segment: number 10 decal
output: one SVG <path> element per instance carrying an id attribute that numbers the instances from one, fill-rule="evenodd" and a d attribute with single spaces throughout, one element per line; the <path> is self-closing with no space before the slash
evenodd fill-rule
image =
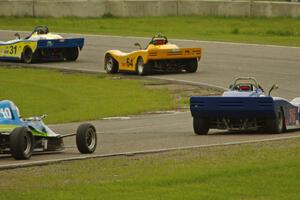
<path id="1" fill-rule="evenodd" d="M 12 114 L 9 108 L 5 107 L 7 108 L 0 108 L 0 118 L 11 119 L 12 119 Z"/>

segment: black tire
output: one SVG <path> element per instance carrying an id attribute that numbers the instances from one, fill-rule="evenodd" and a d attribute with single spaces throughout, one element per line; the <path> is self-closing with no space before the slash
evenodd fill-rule
<path id="1" fill-rule="evenodd" d="M 144 63 L 143 59 L 142 57 L 138 57 L 136 65 L 136 72 L 137 74 L 142 76 L 145 75 L 149 75 L 151 73 L 151 69 L 149 65 L 145 64 Z"/>
<path id="2" fill-rule="evenodd" d="M 30 64 L 32 62 L 33 58 L 33 53 L 30 47 L 25 47 L 22 54 L 22 59 L 25 63 Z"/>
<path id="3" fill-rule="evenodd" d="M 76 135 L 76 144 L 79 151 L 80 152 L 84 154 L 86 154 L 93 153 L 95 150 L 97 146 L 97 136 L 95 127 L 91 124 L 87 123 L 83 123 L 85 124 L 82 124 L 78 127 Z"/>
<path id="4" fill-rule="evenodd" d="M 191 59 L 190 61 L 189 59 L 188 66 L 185 68 L 186 72 L 191 73 L 195 73 L 196 72 L 198 67 L 198 63 L 197 59 Z"/>
<path id="5" fill-rule="evenodd" d="M 109 74 L 113 74 L 118 73 L 119 69 L 119 67 L 117 61 L 109 54 L 108 53 L 105 57 L 105 65 L 104 67 L 107 73 Z"/>
<path id="6" fill-rule="evenodd" d="M 265 128 L 268 133 L 275 134 L 279 134 L 284 132 L 285 130 L 285 124 L 284 115 L 282 111 L 279 111 L 275 119 L 269 120 L 266 121 L 266 126 Z"/>
<path id="7" fill-rule="evenodd" d="M 12 156 L 17 160 L 23 160 L 28 159 L 31 157 L 34 147 L 34 141 L 32 133 L 26 128 L 24 127 L 17 127 L 19 128 L 15 128 L 10 134 L 10 151 Z"/>
<path id="8" fill-rule="evenodd" d="M 64 49 L 63 53 L 63 57 L 68 61 L 76 61 L 79 55 L 79 51 L 78 47 L 74 47 L 76 48 L 68 48 Z"/>
<path id="9" fill-rule="evenodd" d="M 206 120 L 202 118 L 193 118 L 193 125 L 194 133 L 198 135 L 206 135 L 208 133 L 209 129 L 209 122 Z"/>

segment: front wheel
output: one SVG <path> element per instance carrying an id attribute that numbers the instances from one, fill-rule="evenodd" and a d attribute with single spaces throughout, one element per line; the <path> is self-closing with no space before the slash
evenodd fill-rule
<path id="1" fill-rule="evenodd" d="M 193 125 L 194 133 L 198 135 L 206 135 L 208 133 L 209 129 L 209 124 L 208 120 L 206 120 L 202 118 L 193 118 Z"/>
<path id="2" fill-rule="evenodd" d="M 188 66 L 185 68 L 186 72 L 191 73 L 195 73 L 196 72 L 198 67 L 198 63 L 197 59 L 193 59 L 188 62 Z"/>
<path id="3" fill-rule="evenodd" d="M 117 73 L 119 69 L 118 68 L 118 64 L 116 60 L 109 54 L 108 53 L 105 57 L 105 69 L 108 74 L 113 74 Z"/>
<path id="4" fill-rule="evenodd" d="M 83 124 L 82 124 L 78 127 L 76 135 L 76 144 L 79 151 L 80 152 L 84 154 L 86 154 L 93 153 L 95 150 L 97 146 L 97 136 L 95 127 L 91 124 L 87 123 Z"/>
<path id="5" fill-rule="evenodd" d="M 23 160 L 28 159 L 31 157 L 34 147 L 34 140 L 32 134 L 27 128 L 23 127 L 17 127 L 11 132 L 10 137 L 10 151 L 12 156 L 17 160 Z"/>
<path id="6" fill-rule="evenodd" d="M 68 48 L 64 49 L 63 53 L 63 57 L 68 61 L 73 61 L 77 60 L 77 59 L 79 55 L 79 50 L 76 46 L 75 48 Z"/>

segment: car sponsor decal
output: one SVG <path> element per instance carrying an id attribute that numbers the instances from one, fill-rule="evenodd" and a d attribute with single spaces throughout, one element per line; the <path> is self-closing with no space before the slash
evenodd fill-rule
<path id="1" fill-rule="evenodd" d="M 298 109 L 296 108 L 290 108 L 288 111 L 289 116 L 288 119 L 288 123 L 286 124 L 296 124 L 296 121 L 298 117 L 297 115 L 298 113 Z"/>

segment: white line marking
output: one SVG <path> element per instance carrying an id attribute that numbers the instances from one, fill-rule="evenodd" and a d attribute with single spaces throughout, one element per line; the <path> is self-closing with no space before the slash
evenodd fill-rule
<path id="1" fill-rule="evenodd" d="M 130 117 L 125 117 L 119 116 L 121 117 L 108 117 L 102 119 L 104 120 L 128 120 L 132 118 Z"/>
<path id="2" fill-rule="evenodd" d="M 259 44 L 243 43 L 231 42 L 213 41 L 198 40 L 188 39 L 183 39 L 169 38 L 176 41 L 196 42 L 205 43 L 222 44 L 226 44 L 243 46 L 249 46 L 266 47 L 281 48 L 285 48 L 300 49 L 300 47 L 290 46 L 273 45 L 267 44 Z M 59 33 L 57 34 L 75 35 L 82 36 L 101 37 L 119 38 L 130 39 L 151 39 L 150 37 L 146 37 L 130 36 L 126 36 L 108 35 L 87 34 L 71 33 Z M 30 31 L 24 31 L 6 30 L 0 30 L 0 32 L 11 32 L 16 33 L 14 32 L 26 33 L 30 33 Z"/>
<path id="3" fill-rule="evenodd" d="M 28 167 L 46 165 L 52 163 L 56 163 L 69 161 L 82 160 L 94 158 L 102 158 L 120 156 L 131 156 L 143 154 L 159 153 L 172 151 L 181 150 L 186 150 L 199 148 L 218 147 L 225 146 L 238 145 L 256 143 L 274 141 L 290 139 L 296 138 L 300 138 L 300 134 L 296 136 L 286 136 L 268 139 L 254 140 L 246 141 L 234 142 L 230 142 L 219 144 L 198 145 L 182 147 L 172 148 L 166 148 L 149 150 L 141 151 L 126 152 L 118 153 L 107 154 L 97 155 L 81 156 L 69 158 L 58 159 L 54 159 L 39 161 L 34 161 L 23 163 L 12 164 L 4 165 L 0 165 L 0 170 L 9 169 L 21 168 Z"/>

